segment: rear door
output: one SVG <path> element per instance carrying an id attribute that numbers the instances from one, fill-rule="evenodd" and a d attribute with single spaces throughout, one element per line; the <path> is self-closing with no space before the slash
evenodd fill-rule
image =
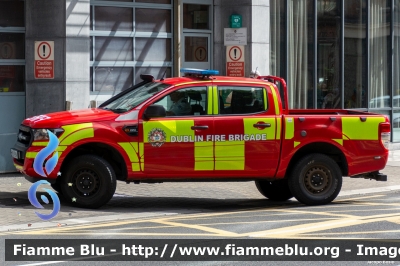
<path id="1" fill-rule="evenodd" d="M 280 116 L 276 116 L 272 92 L 270 88 L 255 83 L 255 84 L 232 85 L 218 84 L 214 88 L 216 97 L 218 97 L 218 114 L 216 114 L 214 123 L 215 133 L 219 138 L 214 140 L 215 146 L 215 168 L 216 174 L 229 177 L 270 177 L 274 176 L 278 163 L 280 147 L 280 120 Z"/>

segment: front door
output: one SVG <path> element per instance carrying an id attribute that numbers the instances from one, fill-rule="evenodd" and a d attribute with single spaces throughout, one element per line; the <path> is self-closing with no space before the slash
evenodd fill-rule
<path id="1" fill-rule="evenodd" d="M 208 103 L 207 86 L 182 87 L 155 101 L 153 104 L 163 105 L 166 110 L 167 116 L 143 121 L 144 161 L 144 171 L 149 177 L 158 178 L 183 178 L 195 175 L 194 171 L 198 173 L 199 177 L 207 176 L 207 173 L 212 173 L 214 165 L 213 146 L 212 136 L 214 131 L 213 124 L 213 117 L 208 114 Z"/>

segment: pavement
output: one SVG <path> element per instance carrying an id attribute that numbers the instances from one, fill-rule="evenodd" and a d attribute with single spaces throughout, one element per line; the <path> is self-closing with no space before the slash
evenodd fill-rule
<path id="1" fill-rule="evenodd" d="M 72 207 L 68 204 L 68 200 L 61 197 L 61 209 L 57 216 L 49 221 L 40 220 L 36 215 L 35 211 L 46 214 L 52 213 L 52 204 L 44 205 L 44 210 L 39 210 L 32 206 L 28 199 L 27 192 L 32 184 L 19 173 L 0 174 L 0 233 L 12 232 L 40 228 L 58 227 L 100 222 L 142 218 L 148 218 L 166 215 L 173 215 L 187 213 L 194 213 L 208 211 L 208 206 L 232 207 L 232 201 L 245 207 L 247 202 L 256 200 L 265 199 L 256 188 L 254 182 L 187 182 L 152 184 L 127 184 L 118 180 L 116 193 L 111 201 L 101 208 L 94 210 L 84 209 Z M 400 146 L 391 149 L 387 165 L 381 172 L 388 175 L 388 182 L 380 182 L 372 180 L 344 177 L 342 189 L 338 197 L 376 193 L 387 193 L 400 191 Z"/>

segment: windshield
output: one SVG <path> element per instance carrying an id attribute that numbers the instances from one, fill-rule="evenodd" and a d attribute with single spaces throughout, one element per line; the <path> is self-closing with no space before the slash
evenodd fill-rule
<path id="1" fill-rule="evenodd" d="M 121 113 L 128 111 L 137 106 L 159 92 L 170 86 L 171 85 L 161 83 L 151 82 L 145 84 L 118 98 L 106 105 L 101 107 L 104 109 L 109 110 L 114 112 Z"/>

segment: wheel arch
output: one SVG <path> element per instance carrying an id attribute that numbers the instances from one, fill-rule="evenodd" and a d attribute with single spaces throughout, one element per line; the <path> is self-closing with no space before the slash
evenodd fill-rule
<path id="1" fill-rule="evenodd" d="M 98 142 L 92 142 L 88 143 L 84 143 L 76 147 L 71 151 L 68 154 L 63 161 L 61 167 L 61 173 L 65 172 L 66 168 L 71 161 L 78 156 L 88 154 L 96 155 L 106 160 L 113 168 L 116 175 L 117 180 L 125 181 L 127 178 L 127 171 L 126 164 L 122 156 L 119 151 L 115 148 L 107 144 Z"/>
<path id="2" fill-rule="evenodd" d="M 346 158 L 342 150 L 336 146 L 330 143 L 324 142 L 317 142 L 313 143 L 310 143 L 302 147 L 298 150 L 295 153 L 292 157 L 286 171 L 285 177 L 289 174 L 297 162 L 302 158 L 309 154 L 315 153 L 319 153 L 324 154 L 328 156 L 334 160 L 338 165 L 341 170 L 343 176 L 347 176 L 348 172 L 348 163 Z"/>

